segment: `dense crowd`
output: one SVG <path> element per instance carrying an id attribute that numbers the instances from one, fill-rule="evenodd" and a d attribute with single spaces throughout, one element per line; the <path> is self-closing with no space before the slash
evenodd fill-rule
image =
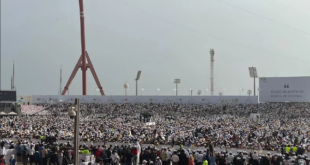
<path id="1" fill-rule="evenodd" d="M 268 160 L 271 163 L 272 156 L 284 158 L 288 154 L 292 156 L 289 159 L 295 158 L 291 155 L 302 155 L 301 159 L 305 159 L 304 154 L 310 150 L 310 132 L 309 128 L 310 124 L 310 104 L 306 103 L 271 103 L 249 104 L 210 104 L 206 105 L 198 104 L 157 104 L 153 103 L 147 104 L 130 104 L 132 103 L 120 104 L 113 103 L 107 104 L 103 104 L 90 103 L 90 104 L 81 104 L 80 131 L 79 137 L 81 141 L 98 143 L 117 142 L 119 143 L 130 144 L 137 140 L 142 144 L 153 144 L 154 147 L 160 145 L 179 146 L 183 146 L 181 150 L 174 151 L 166 147 L 166 152 L 171 152 L 170 157 L 174 152 L 182 160 L 180 154 L 185 153 L 188 164 L 192 154 L 193 161 L 199 164 L 201 159 L 196 156 L 197 152 L 203 155 L 203 159 L 207 159 L 208 150 L 194 151 L 187 150 L 184 148 L 191 148 L 204 147 L 209 149 L 209 156 L 212 152 L 218 161 L 222 156 L 226 160 L 229 156 L 228 150 L 231 148 L 244 149 L 252 149 L 257 151 L 266 150 L 275 151 L 281 154 L 270 155 Z M 73 104 L 61 103 L 51 105 L 40 105 L 48 108 L 51 114 L 46 116 L 38 115 L 31 116 L 27 115 L 16 117 L 4 117 L 0 119 L 0 123 L 1 139 L 7 139 L 11 138 L 31 141 L 35 139 L 41 139 L 50 144 L 60 140 L 71 140 L 73 136 L 73 120 L 69 118 L 67 111 Z M 217 154 L 209 146 L 221 148 L 225 152 Z M 152 151 L 158 153 L 156 149 L 152 147 L 147 150 L 149 157 Z M 247 163 L 254 154 L 254 151 L 250 154 L 246 154 Z M 251 112 L 261 114 L 255 118 L 250 117 Z M 164 165 L 165 162 L 161 156 L 157 154 Z M 157 161 L 152 158 L 146 164 Z M 146 124 L 154 121 L 155 125 Z M 261 159 L 267 156 L 260 155 Z M 241 155 L 240 160 L 245 161 Z M 143 149 L 141 157 L 143 157 L 144 151 Z M 241 154 L 239 152 L 231 154 Z"/>

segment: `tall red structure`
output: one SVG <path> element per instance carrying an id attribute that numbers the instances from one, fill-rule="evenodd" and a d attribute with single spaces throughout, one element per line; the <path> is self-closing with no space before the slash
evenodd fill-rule
<path id="1" fill-rule="evenodd" d="M 104 95 L 104 92 L 102 88 L 99 80 L 96 73 L 88 54 L 86 51 L 85 44 L 85 34 L 84 19 L 84 15 L 83 0 L 79 0 L 80 13 L 80 17 L 81 35 L 81 40 L 82 54 L 79 59 L 66 85 L 63 90 L 62 95 L 65 95 L 68 90 L 70 85 L 76 74 L 79 68 L 81 68 L 82 72 L 82 81 L 83 91 L 83 95 L 86 95 L 86 71 L 88 67 L 90 69 L 93 76 L 98 87 L 100 91 L 101 95 Z M 87 64 L 86 62 L 87 59 Z"/>

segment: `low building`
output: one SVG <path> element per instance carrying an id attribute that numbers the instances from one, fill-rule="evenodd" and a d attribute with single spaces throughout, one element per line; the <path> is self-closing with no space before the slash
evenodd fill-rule
<path id="1" fill-rule="evenodd" d="M 17 102 L 16 90 L 0 90 L 0 116 L 6 116 L 11 115 L 9 116 L 20 115 L 21 113 L 20 106 Z"/>

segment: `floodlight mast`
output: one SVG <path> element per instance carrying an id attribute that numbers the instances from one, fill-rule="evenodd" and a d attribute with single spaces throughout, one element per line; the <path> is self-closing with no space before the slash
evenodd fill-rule
<path id="1" fill-rule="evenodd" d="M 178 94 L 178 88 L 177 84 L 180 83 L 180 79 L 174 79 L 174 83 L 176 84 L 176 91 L 175 89 L 176 93 L 176 97 Z"/>
<path id="2" fill-rule="evenodd" d="M 254 66 L 250 67 L 249 68 L 250 77 L 254 79 L 254 90 L 253 88 L 254 93 L 253 93 L 255 97 L 256 95 L 256 91 L 255 86 L 256 88 L 255 78 L 258 78 L 256 67 L 252 67 Z"/>
<path id="3" fill-rule="evenodd" d="M 214 60 L 215 62 L 214 57 L 214 49 L 210 49 L 210 76 L 211 84 L 210 82 L 211 86 L 211 96 L 213 96 L 214 92 Z"/>
<path id="4" fill-rule="evenodd" d="M 136 79 L 135 78 L 136 84 L 136 97 L 138 94 L 138 80 L 139 80 L 141 75 L 141 71 L 138 71 Z"/>

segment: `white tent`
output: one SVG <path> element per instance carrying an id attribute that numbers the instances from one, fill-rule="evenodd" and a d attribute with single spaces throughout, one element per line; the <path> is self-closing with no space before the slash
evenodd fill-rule
<path id="1" fill-rule="evenodd" d="M 16 115 L 18 114 L 14 112 L 10 112 L 6 115 Z"/>
<path id="2" fill-rule="evenodd" d="M 0 115 L 6 115 L 8 114 L 4 112 L 0 112 Z"/>

